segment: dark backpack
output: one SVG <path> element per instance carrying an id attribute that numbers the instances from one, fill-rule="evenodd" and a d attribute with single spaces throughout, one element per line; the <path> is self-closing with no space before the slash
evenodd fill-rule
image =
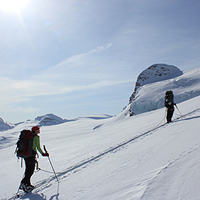
<path id="1" fill-rule="evenodd" d="M 173 105 L 174 103 L 174 96 L 172 91 L 170 90 L 171 91 L 166 91 L 165 98 L 165 105 L 166 107 L 170 105 Z"/>
<path id="2" fill-rule="evenodd" d="M 19 138 L 16 144 L 17 144 L 16 150 L 17 156 L 17 157 L 26 158 L 34 155 L 34 151 L 32 150 L 33 142 L 33 137 L 34 137 L 33 133 L 29 130 L 22 130 L 20 134 Z"/>

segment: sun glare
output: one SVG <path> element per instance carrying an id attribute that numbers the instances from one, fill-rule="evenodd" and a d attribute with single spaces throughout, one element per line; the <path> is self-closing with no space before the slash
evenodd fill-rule
<path id="1" fill-rule="evenodd" d="M 0 9 L 8 12 L 17 12 L 24 8 L 28 1 L 29 0 L 0 0 Z"/>

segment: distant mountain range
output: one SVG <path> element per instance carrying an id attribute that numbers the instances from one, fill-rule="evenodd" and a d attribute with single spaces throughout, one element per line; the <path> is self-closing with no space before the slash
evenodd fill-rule
<path id="1" fill-rule="evenodd" d="M 71 120 L 66 119 L 62 119 L 62 118 L 57 116 L 53 114 L 45 114 L 47 115 L 38 116 L 33 120 L 28 120 L 25 122 L 21 122 L 14 124 L 10 124 L 6 122 L 4 122 L 4 120 L 0 118 L 0 131 L 2 131 L 14 128 L 16 126 L 20 125 L 24 123 L 31 125 L 36 125 L 40 127 L 45 126 L 50 126 L 59 124 L 67 122 L 74 121 L 85 118 L 93 119 L 97 120 L 100 119 L 104 119 L 112 117 L 111 115 L 98 114 L 86 117 L 79 117 L 75 119 L 69 119 Z"/>

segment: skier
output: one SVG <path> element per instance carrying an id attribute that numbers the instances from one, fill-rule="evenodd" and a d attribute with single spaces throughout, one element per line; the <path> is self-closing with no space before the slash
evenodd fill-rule
<path id="1" fill-rule="evenodd" d="M 21 181 L 20 187 L 18 187 L 26 192 L 29 192 L 34 189 L 34 186 L 32 185 L 30 180 L 32 175 L 33 175 L 35 167 L 36 162 L 37 164 L 36 158 L 37 150 L 39 151 L 42 156 L 49 156 L 49 154 L 43 152 L 40 146 L 40 138 L 38 134 L 40 133 L 40 128 L 38 126 L 34 126 L 33 128 L 32 126 L 32 132 L 34 136 L 33 138 L 33 142 L 32 151 L 33 151 L 32 155 L 26 158 L 24 158 L 26 167 L 24 177 Z"/>
<path id="2" fill-rule="evenodd" d="M 174 102 L 174 96 L 172 91 L 170 90 L 171 91 L 166 91 L 165 98 L 165 106 L 167 109 L 167 115 L 166 120 L 167 118 L 167 123 L 170 123 L 174 112 L 174 105 L 176 105 Z"/>

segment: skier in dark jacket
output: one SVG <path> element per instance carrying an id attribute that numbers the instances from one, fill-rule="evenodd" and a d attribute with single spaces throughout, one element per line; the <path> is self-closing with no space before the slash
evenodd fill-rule
<path id="1" fill-rule="evenodd" d="M 170 90 L 171 91 L 166 91 L 165 100 L 165 106 L 167 109 L 167 115 L 166 120 L 167 118 L 167 123 L 170 123 L 174 112 L 174 105 L 176 105 L 174 102 L 174 96 L 172 91 Z"/>
<path id="2" fill-rule="evenodd" d="M 33 145 L 32 149 L 33 153 L 32 155 L 26 158 L 24 158 L 26 167 L 24 177 L 22 180 L 19 188 L 24 190 L 26 192 L 30 192 L 34 187 L 35 186 L 31 185 L 30 179 L 34 172 L 36 163 L 37 163 L 36 158 L 37 150 L 39 151 L 42 156 L 49 156 L 49 154 L 43 152 L 40 146 L 40 139 L 38 135 L 40 132 L 40 128 L 36 126 L 35 125 L 32 129 L 32 132 L 34 136 L 33 139 Z"/>

